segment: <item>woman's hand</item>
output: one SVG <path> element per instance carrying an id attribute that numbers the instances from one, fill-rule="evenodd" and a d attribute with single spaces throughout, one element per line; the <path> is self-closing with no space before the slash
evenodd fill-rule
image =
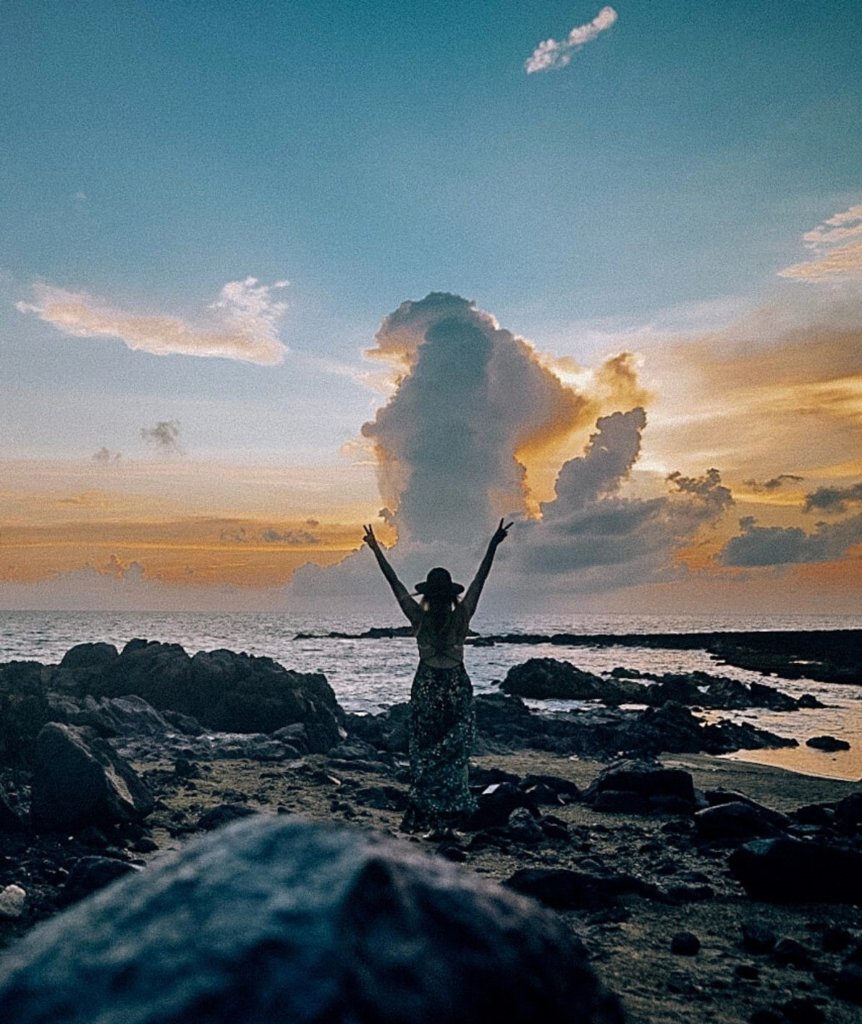
<path id="1" fill-rule="evenodd" d="M 379 551 L 379 543 L 374 534 L 372 525 L 363 525 L 364 533 L 363 540 L 369 547 L 375 553 Z"/>
<path id="2" fill-rule="evenodd" d="M 493 547 L 498 546 L 502 541 L 506 539 L 508 535 L 508 530 L 512 527 L 513 523 L 510 522 L 508 525 L 504 525 L 504 519 L 501 518 L 499 525 L 492 537 L 490 542 Z"/>

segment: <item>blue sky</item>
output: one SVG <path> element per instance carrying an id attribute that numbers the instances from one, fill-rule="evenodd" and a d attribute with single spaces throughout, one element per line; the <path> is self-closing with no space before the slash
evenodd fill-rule
<path id="1" fill-rule="evenodd" d="M 190 457 L 332 465 L 384 397 L 362 380 L 362 356 L 382 318 L 404 301 L 442 290 L 466 296 L 541 349 L 591 364 L 618 350 L 618 335 L 718 330 L 770 302 L 804 308 L 813 289 L 776 275 L 807 257 L 802 235 L 861 201 L 862 7 L 852 0 L 811 3 L 618 0 L 616 21 L 570 53 L 569 66 L 527 75 L 524 63 L 542 40 L 559 39 L 598 16 L 599 2 L 215 2 L 6 0 L 0 4 L 0 196 L 0 349 L 7 458 L 87 458 L 101 446 L 142 455 L 140 428 L 177 418 Z M 226 284 L 251 278 L 264 286 L 290 281 L 278 294 L 288 308 L 261 328 L 290 349 L 281 364 L 136 352 L 106 335 L 70 334 L 33 310 L 35 284 L 83 296 L 92 307 L 201 325 Z"/>
<path id="2" fill-rule="evenodd" d="M 122 3 L 28 3 L 3 3 L 2 68 L 4 151 L 0 184 L 6 196 L 3 265 L 9 270 L 132 300 L 195 307 L 230 277 L 290 278 L 304 301 L 372 324 L 404 298 L 435 289 L 465 293 L 502 315 L 519 310 L 540 328 L 542 319 L 649 313 L 659 307 L 748 291 L 794 255 L 800 233 L 837 208 L 859 185 L 862 16 L 856 3 L 621 2 L 617 24 L 581 50 L 567 69 L 528 77 L 522 66 L 535 44 L 593 16 L 598 5 L 587 3 Z"/>

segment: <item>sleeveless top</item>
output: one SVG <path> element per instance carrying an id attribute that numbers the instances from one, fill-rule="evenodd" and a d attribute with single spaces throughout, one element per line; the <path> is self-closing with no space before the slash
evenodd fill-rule
<path id="1" fill-rule="evenodd" d="M 467 609 L 459 602 L 447 617 L 443 630 L 439 633 L 435 630 L 433 618 L 429 612 L 424 612 L 416 628 L 416 636 L 419 652 L 420 661 L 435 667 L 451 667 L 450 665 L 434 664 L 438 661 L 454 662 L 458 664 L 463 663 L 463 653 L 464 641 L 468 633 L 470 617 Z"/>

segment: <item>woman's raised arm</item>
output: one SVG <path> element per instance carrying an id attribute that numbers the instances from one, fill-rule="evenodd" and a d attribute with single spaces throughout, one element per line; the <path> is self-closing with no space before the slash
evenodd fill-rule
<path id="1" fill-rule="evenodd" d="M 501 517 L 499 525 L 489 542 L 486 552 L 474 578 L 461 602 L 467 613 L 471 618 L 474 613 L 485 582 L 490 571 L 497 548 L 508 535 L 508 531 L 513 524 L 504 525 L 504 521 Z"/>
<path id="2" fill-rule="evenodd" d="M 383 574 L 390 586 L 402 610 L 410 622 L 415 625 L 421 617 L 422 613 L 420 604 L 412 597 L 407 589 L 400 580 L 389 562 L 386 558 L 374 534 L 372 525 L 364 525 L 364 532 L 363 540 L 373 552 Z"/>

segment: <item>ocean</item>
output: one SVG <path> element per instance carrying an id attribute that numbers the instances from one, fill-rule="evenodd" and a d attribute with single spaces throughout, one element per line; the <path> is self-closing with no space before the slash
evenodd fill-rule
<path id="1" fill-rule="evenodd" d="M 220 648 L 272 657 L 291 670 L 325 673 L 345 710 L 372 713 L 408 699 L 416 660 L 415 641 L 409 638 L 335 639 L 326 636 L 329 632 L 360 633 L 372 626 L 404 624 L 394 616 L 383 622 L 359 616 L 334 618 L 268 614 L 41 612 L 0 612 L 0 662 L 29 659 L 54 664 L 76 643 L 108 641 L 120 647 L 134 637 L 181 644 L 189 653 Z M 794 696 L 812 692 L 827 707 L 786 713 L 757 710 L 716 714 L 756 725 L 800 741 L 800 748 L 739 752 L 730 757 L 816 775 L 855 780 L 862 778 L 862 687 L 804 680 L 769 679 L 770 684 Z M 619 666 L 660 673 L 702 671 L 746 681 L 765 681 L 760 673 L 722 664 L 705 652 L 614 646 L 568 647 L 498 643 L 489 647 L 467 647 L 465 659 L 476 693 L 493 692 L 510 667 L 533 657 L 554 657 L 603 675 Z M 614 615 L 530 616 L 515 621 L 482 616 L 480 611 L 473 623 L 479 634 L 532 633 L 636 634 L 766 630 L 824 630 L 862 628 L 862 616 L 718 616 Z M 807 737 L 829 734 L 852 743 L 849 752 L 826 753 L 805 747 Z M 560 710 L 578 706 L 572 702 L 542 701 L 532 706 Z"/>

